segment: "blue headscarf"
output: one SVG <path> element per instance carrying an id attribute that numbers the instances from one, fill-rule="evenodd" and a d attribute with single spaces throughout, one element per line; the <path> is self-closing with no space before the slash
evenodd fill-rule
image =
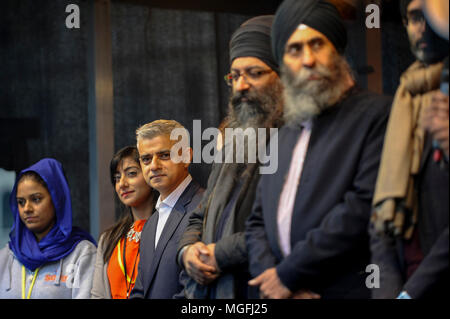
<path id="1" fill-rule="evenodd" d="M 13 225 L 9 235 L 10 239 L 9 244 L 10 249 L 14 252 L 15 257 L 27 268 L 33 271 L 37 268 L 47 263 L 57 261 L 71 253 L 80 241 L 84 240 L 88 240 L 95 244 L 95 240 L 86 232 L 78 228 L 72 226 L 72 211 L 70 191 L 68 184 L 63 171 L 61 163 L 53 159 L 47 158 L 40 161 L 28 168 L 21 171 L 17 178 L 10 197 L 10 207 L 14 217 Z M 24 224 L 20 218 L 16 197 L 17 193 L 17 184 L 23 174 L 28 171 L 32 171 L 38 174 L 45 182 L 52 199 L 55 210 L 56 221 L 50 232 L 38 242 L 33 234 Z"/>

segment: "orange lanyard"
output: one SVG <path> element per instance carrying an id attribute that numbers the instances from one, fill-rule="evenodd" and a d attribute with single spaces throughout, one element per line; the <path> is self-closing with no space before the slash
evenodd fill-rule
<path id="1" fill-rule="evenodd" d="M 134 276 L 136 265 L 137 260 L 139 255 L 139 250 L 136 255 L 135 262 L 134 260 L 133 270 L 130 278 L 126 270 L 126 258 L 125 254 L 126 250 L 126 242 L 127 238 L 125 236 L 124 241 L 124 245 L 122 254 L 123 256 L 121 259 L 121 247 L 120 242 L 120 238 L 117 245 L 117 250 L 118 262 L 123 274 L 124 274 L 126 282 L 127 297 L 128 299 L 129 293 L 131 290 L 131 285 L 135 283 L 135 279 L 133 282 L 132 277 Z M 122 260 L 123 257 L 123 262 Z"/>

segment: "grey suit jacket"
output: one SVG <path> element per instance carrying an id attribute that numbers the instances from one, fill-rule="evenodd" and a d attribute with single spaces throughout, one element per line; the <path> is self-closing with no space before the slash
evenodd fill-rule
<path id="1" fill-rule="evenodd" d="M 103 259 L 104 251 L 105 247 L 104 246 L 104 235 L 102 235 L 99 240 L 96 257 L 94 274 L 93 279 L 93 283 L 91 291 L 91 299 L 112 299 L 109 281 L 107 274 L 108 263 L 105 263 Z"/>

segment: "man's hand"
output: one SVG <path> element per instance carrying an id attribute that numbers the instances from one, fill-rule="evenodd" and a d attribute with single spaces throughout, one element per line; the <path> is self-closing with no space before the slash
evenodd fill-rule
<path id="1" fill-rule="evenodd" d="M 208 249 L 208 254 L 201 253 L 199 257 L 200 261 L 207 265 L 211 266 L 215 268 L 216 272 L 220 272 L 217 262 L 215 258 L 215 243 L 211 243 L 206 246 L 206 249 Z"/>
<path id="2" fill-rule="evenodd" d="M 217 268 L 210 263 L 210 251 L 206 245 L 202 242 L 198 242 L 190 246 L 189 246 L 183 254 L 183 261 L 186 271 L 190 277 L 194 279 L 198 283 L 202 285 L 207 285 L 213 281 L 218 277 L 218 272 Z M 202 260 L 208 261 L 208 263 L 204 263 Z M 215 264 L 215 258 L 213 259 Z"/>
<path id="3" fill-rule="evenodd" d="M 292 292 L 286 287 L 282 284 L 279 278 L 275 267 L 268 269 L 261 274 L 257 277 L 249 281 L 248 284 L 251 286 L 259 286 L 260 292 L 260 297 L 264 299 L 285 299 L 289 298 L 293 296 Z"/>
<path id="4" fill-rule="evenodd" d="M 433 139 L 437 141 L 442 149 L 448 157 L 449 153 L 449 97 L 440 91 L 435 91 L 432 97 L 432 101 L 429 107 L 425 109 L 421 119 L 421 124 L 422 128 L 428 131 L 432 135 Z"/>

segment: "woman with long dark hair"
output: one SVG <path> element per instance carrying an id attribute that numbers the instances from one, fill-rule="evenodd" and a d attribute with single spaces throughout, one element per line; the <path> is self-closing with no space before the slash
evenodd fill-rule
<path id="1" fill-rule="evenodd" d="M 142 229 L 146 221 L 152 215 L 158 195 L 146 182 L 141 171 L 137 146 L 127 146 L 116 153 L 110 162 L 110 175 L 117 197 L 120 201 L 122 208 L 122 216 L 119 221 L 100 236 L 92 290 L 92 298 L 117 299 L 127 299 L 134 285 L 138 270 L 140 237 Z"/>

